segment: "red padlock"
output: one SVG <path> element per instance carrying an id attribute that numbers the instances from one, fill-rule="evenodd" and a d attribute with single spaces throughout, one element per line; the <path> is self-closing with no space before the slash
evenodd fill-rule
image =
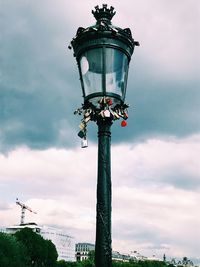
<path id="1" fill-rule="evenodd" d="M 112 99 L 108 98 L 107 97 L 106 101 L 109 106 L 110 106 L 114 103 L 112 103 Z"/>
<path id="2" fill-rule="evenodd" d="M 128 113 L 126 111 L 124 114 L 124 119 L 128 119 Z"/>
<path id="3" fill-rule="evenodd" d="M 127 123 L 124 119 L 121 123 L 121 127 L 126 127 L 127 125 Z"/>

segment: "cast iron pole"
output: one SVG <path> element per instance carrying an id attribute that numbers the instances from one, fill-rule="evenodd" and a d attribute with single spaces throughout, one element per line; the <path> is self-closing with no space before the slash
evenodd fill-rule
<path id="1" fill-rule="evenodd" d="M 98 128 L 98 167 L 97 190 L 96 225 L 96 232 L 95 255 L 95 267 L 111 267 L 112 263 L 111 232 L 111 158 L 110 154 L 111 140 L 111 133 L 110 128 L 111 130 L 112 120 L 109 118 L 99 118 L 97 122 Z"/>

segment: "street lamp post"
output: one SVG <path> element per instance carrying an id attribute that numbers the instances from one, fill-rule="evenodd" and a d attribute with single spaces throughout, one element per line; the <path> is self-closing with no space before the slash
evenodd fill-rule
<path id="1" fill-rule="evenodd" d="M 95 263 L 95 267 L 111 267 L 112 262 L 111 233 L 111 169 L 110 158 L 111 136 L 111 126 L 114 120 L 123 119 L 121 125 L 125 127 L 128 116 L 127 110 L 128 106 L 125 103 L 126 88 L 129 63 L 135 47 L 140 44 L 133 39 L 129 28 L 123 29 L 112 25 L 111 21 L 115 13 L 113 6 L 109 8 L 104 3 L 101 9 L 98 5 L 92 12 L 96 20 L 96 24 L 87 28 L 78 27 L 76 36 L 72 39 L 70 48 L 73 47 L 79 71 L 84 103 L 81 108 L 77 109 L 74 113 L 83 114 L 83 118 L 80 125 L 80 130 L 78 134 L 82 139 L 82 147 L 87 147 L 87 141 L 86 137 L 87 131 L 87 124 L 90 120 L 96 122 L 98 126 L 98 167 L 97 190 L 96 223 Z"/>

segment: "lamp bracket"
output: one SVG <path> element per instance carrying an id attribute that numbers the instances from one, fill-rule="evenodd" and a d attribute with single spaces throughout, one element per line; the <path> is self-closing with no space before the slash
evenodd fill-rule
<path id="1" fill-rule="evenodd" d="M 91 102 L 87 101 L 83 104 L 81 108 L 76 109 L 74 112 L 75 115 L 83 115 L 83 117 L 79 126 L 80 130 L 78 134 L 78 136 L 82 139 L 86 140 L 87 130 L 87 125 L 89 121 L 93 121 L 96 122 L 100 119 L 113 121 L 121 119 L 126 120 L 128 119 L 128 109 L 129 105 L 124 103 L 118 104 L 114 106 L 113 107 L 112 99 L 104 96 L 98 102 L 98 106 L 93 105 Z"/>

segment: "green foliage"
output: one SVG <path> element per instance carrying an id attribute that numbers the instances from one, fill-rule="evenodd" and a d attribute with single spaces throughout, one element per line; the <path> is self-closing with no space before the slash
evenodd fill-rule
<path id="1" fill-rule="evenodd" d="M 92 260 L 88 259 L 89 260 L 85 260 L 81 262 L 81 267 L 94 267 L 94 262 Z"/>
<path id="2" fill-rule="evenodd" d="M 58 261 L 57 263 L 57 267 L 95 267 L 94 262 L 92 260 L 88 259 L 86 260 L 75 262 L 66 262 L 62 260 Z"/>
<path id="3" fill-rule="evenodd" d="M 95 259 L 95 252 L 96 251 L 93 250 L 89 251 L 88 256 L 89 260 L 94 263 Z"/>
<path id="4" fill-rule="evenodd" d="M 165 267 L 167 266 L 166 263 L 158 261 L 137 261 L 131 260 L 128 262 L 121 262 L 113 261 L 112 263 L 112 267 Z M 57 267 L 94 267 L 94 263 L 92 258 L 91 260 L 90 256 L 88 260 L 87 260 L 76 262 L 67 262 L 60 260 L 62 261 L 57 262 Z M 88 255 L 93 257 L 94 253 L 91 253 L 91 255 Z"/>
<path id="5" fill-rule="evenodd" d="M 26 248 L 27 252 L 29 256 L 29 265 L 33 267 L 55 267 L 58 254 L 54 245 L 51 241 L 43 239 L 44 238 L 34 232 L 29 228 L 25 228 L 15 233 L 15 236 L 19 242 L 20 241 Z"/>
<path id="6" fill-rule="evenodd" d="M 58 255 L 55 245 L 49 240 L 45 240 L 46 244 L 47 253 L 46 258 L 46 267 L 55 267 L 57 266 L 56 263 Z"/>
<path id="7" fill-rule="evenodd" d="M 58 255 L 54 244 L 49 240 L 45 240 L 39 235 L 34 232 L 29 228 L 25 228 L 20 231 L 16 232 L 15 235 L 6 234 L 4 233 L 0 233 L 0 267 L 57 267 L 57 259 Z M 74 266 L 69 266 L 72 267 Z"/>
<path id="8" fill-rule="evenodd" d="M 59 260 L 61 261 L 58 261 L 56 266 L 59 267 L 82 267 L 82 266 L 81 262 L 67 262 L 63 260 Z"/>
<path id="9" fill-rule="evenodd" d="M 39 267 L 44 265 L 46 263 L 44 262 L 47 255 L 46 245 L 45 247 L 43 241 L 42 237 L 33 232 L 30 228 L 25 228 L 15 233 L 16 238 L 23 243 L 27 250 L 30 257 L 30 261 L 29 264 L 35 267 Z"/>
<path id="10" fill-rule="evenodd" d="M 123 262 L 113 261 L 112 263 L 112 267 L 129 267 L 136 266 L 131 264 L 132 263 L 127 262 Z"/>
<path id="11" fill-rule="evenodd" d="M 0 266 L 3 267 L 27 267 L 28 257 L 26 250 L 22 243 L 17 241 L 15 237 L 7 234 L 1 233 L 0 234 Z"/>
<path id="12" fill-rule="evenodd" d="M 113 267 L 166 267 L 166 264 L 164 262 L 160 261 L 137 261 L 131 260 L 128 262 L 119 262 L 113 261 L 112 266 Z"/>
<path id="13" fill-rule="evenodd" d="M 63 260 L 59 260 L 61 261 L 58 261 L 56 266 L 59 267 L 66 267 L 70 265 L 68 265 L 66 264 L 68 263 Z M 72 266 L 70 266 L 70 267 L 71 267 Z"/>

